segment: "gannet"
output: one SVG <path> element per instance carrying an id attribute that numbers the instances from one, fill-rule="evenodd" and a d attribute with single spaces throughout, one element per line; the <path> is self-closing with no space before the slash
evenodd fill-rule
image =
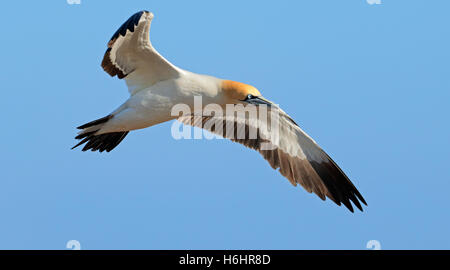
<path id="1" fill-rule="evenodd" d="M 247 128 L 256 127 L 259 133 L 256 138 L 237 138 L 222 132 L 222 136 L 244 145 L 257 151 L 268 161 L 272 168 L 277 170 L 295 186 L 299 183 L 309 194 L 313 192 L 324 201 L 327 197 L 338 205 L 344 205 L 353 213 L 352 203 L 363 212 L 361 203 L 367 204 L 362 196 L 338 165 L 297 125 L 293 119 L 272 102 L 264 98 L 257 88 L 244 83 L 198 74 L 184 70 L 172 64 L 154 49 L 150 41 L 150 27 L 154 14 L 148 11 L 140 11 L 131 16 L 114 34 L 108 43 L 101 66 L 110 76 L 125 79 L 130 95 L 128 100 L 107 116 L 77 127 L 81 130 L 75 138 L 81 141 L 72 148 L 85 144 L 81 151 L 111 151 L 123 140 L 130 131 L 144 128 L 175 119 L 187 124 L 200 127 L 218 133 L 211 127 L 207 128 L 201 125 L 207 119 L 215 118 L 234 125 L 240 121 Z M 279 131 L 278 141 L 272 140 L 268 130 L 261 130 L 259 120 L 251 121 L 225 116 L 210 116 L 198 121 L 192 121 L 190 116 L 177 117 L 171 114 L 171 108 L 178 103 L 193 106 L 194 96 L 201 96 L 204 104 L 214 103 L 223 106 L 227 104 L 252 104 L 256 106 L 268 106 L 271 112 L 278 113 Z M 273 149 L 262 149 L 262 144 L 269 142 Z"/>

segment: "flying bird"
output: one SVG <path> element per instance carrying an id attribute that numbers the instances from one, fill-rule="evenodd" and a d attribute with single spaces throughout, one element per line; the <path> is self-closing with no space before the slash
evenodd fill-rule
<path id="1" fill-rule="evenodd" d="M 130 96 L 128 100 L 107 116 L 79 126 L 80 131 L 75 139 L 80 140 L 72 149 L 84 144 L 82 151 L 111 151 L 125 138 L 130 131 L 144 128 L 175 119 L 183 123 L 200 127 L 217 134 L 219 129 L 214 126 L 207 127 L 203 124 L 208 120 L 219 120 L 225 124 L 242 124 L 248 129 L 253 128 L 257 129 L 257 136 L 253 138 L 246 137 L 240 138 L 234 134 L 219 134 L 225 137 L 257 151 L 268 161 L 272 168 L 277 170 L 295 186 L 299 183 L 309 194 L 313 192 L 323 200 L 327 197 L 338 205 L 344 205 L 353 213 L 352 203 L 363 212 L 361 203 L 368 205 L 362 196 L 338 165 L 297 125 L 295 121 L 275 104 L 264 98 L 256 88 L 247 84 L 186 71 L 172 64 L 156 51 L 150 41 L 150 27 L 154 14 L 147 11 L 140 11 L 131 16 L 113 35 L 109 42 L 101 65 L 108 74 L 125 80 Z M 280 125 L 278 140 L 273 140 L 269 129 L 262 129 L 263 121 L 216 115 L 212 116 L 205 116 L 193 121 L 194 116 L 171 116 L 171 108 L 176 104 L 182 103 L 192 107 L 194 96 L 202 96 L 204 104 L 213 103 L 223 106 L 227 104 L 251 104 L 257 106 L 265 105 L 270 108 L 269 118 L 276 111 Z M 274 146 L 268 150 L 261 146 L 266 142 Z"/>

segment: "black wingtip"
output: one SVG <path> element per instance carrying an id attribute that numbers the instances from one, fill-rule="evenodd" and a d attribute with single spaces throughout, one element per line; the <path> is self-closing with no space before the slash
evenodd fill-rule
<path id="1" fill-rule="evenodd" d="M 350 212 L 354 213 L 354 210 L 350 201 L 348 200 L 342 200 L 342 202 L 345 206 Z"/>
<path id="2" fill-rule="evenodd" d="M 360 194 L 358 197 L 359 192 L 355 189 L 355 191 L 357 192 L 353 193 L 351 191 L 345 196 L 347 196 L 346 199 L 343 199 L 342 202 L 350 212 L 354 213 L 354 209 L 352 205 L 352 204 L 362 212 L 364 212 L 364 210 L 361 204 L 361 202 L 365 205 L 367 206 L 367 204 Z"/>
<path id="3" fill-rule="evenodd" d="M 129 19 L 122 24 L 112 36 L 108 43 L 108 48 L 105 53 L 101 64 L 102 68 L 109 74 L 113 77 L 117 75 L 119 79 L 122 79 L 129 75 L 114 65 L 111 61 L 110 52 L 111 54 L 111 49 L 116 40 L 120 36 L 126 36 L 127 31 L 134 32 L 135 28 L 138 24 L 141 18 L 144 13 L 151 13 L 143 9 L 143 11 L 136 12 L 136 13 L 129 17 Z"/>
<path id="4" fill-rule="evenodd" d="M 140 19 L 144 13 L 149 13 L 148 11 L 145 10 L 139 11 L 129 17 L 129 19 L 122 24 L 119 28 L 113 35 L 110 40 L 115 40 L 120 35 L 124 37 L 128 29 L 130 32 L 134 32 L 134 28 L 136 27 L 139 22 Z"/>
<path id="5" fill-rule="evenodd" d="M 341 202 L 350 212 L 354 213 L 354 209 L 353 205 L 357 208 L 362 212 L 363 212 L 362 202 L 365 206 L 367 204 L 365 200 L 350 180 L 345 174 L 331 158 L 324 152 L 328 160 L 321 163 L 317 162 L 311 162 L 311 164 L 314 169 L 320 177 L 330 193 L 331 196 L 329 196 L 337 205 L 341 205 Z"/>

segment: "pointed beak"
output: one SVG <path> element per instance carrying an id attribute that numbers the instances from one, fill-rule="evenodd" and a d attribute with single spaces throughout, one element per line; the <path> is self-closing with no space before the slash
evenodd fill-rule
<path id="1" fill-rule="evenodd" d="M 265 104 L 263 105 L 271 106 L 275 105 L 275 104 L 268 100 L 260 96 L 258 97 L 254 97 L 250 99 L 245 100 L 247 103 L 255 105 L 260 105 Z"/>

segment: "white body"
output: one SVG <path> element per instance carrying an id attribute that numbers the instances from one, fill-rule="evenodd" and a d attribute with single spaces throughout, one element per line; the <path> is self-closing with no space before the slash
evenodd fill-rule
<path id="1" fill-rule="evenodd" d="M 201 96 L 204 105 L 211 103 L 221 104 L 224 99 L 220 86 L 222 80 L 211 76 L 197 74 L 179 69 L 179 77 L 158 82 L 151 86 L 134 92 L 127 101 L 112 113 L 115 116 L 109 121 L 99 130 L 98 134 L 105 133 L 141 129 L 174 119 L 176 118 L 171 115 L 171 110 L 174 105 L 181 103 L 190 106 L 191 110 L 194 111 L 194 96 Z"/>

